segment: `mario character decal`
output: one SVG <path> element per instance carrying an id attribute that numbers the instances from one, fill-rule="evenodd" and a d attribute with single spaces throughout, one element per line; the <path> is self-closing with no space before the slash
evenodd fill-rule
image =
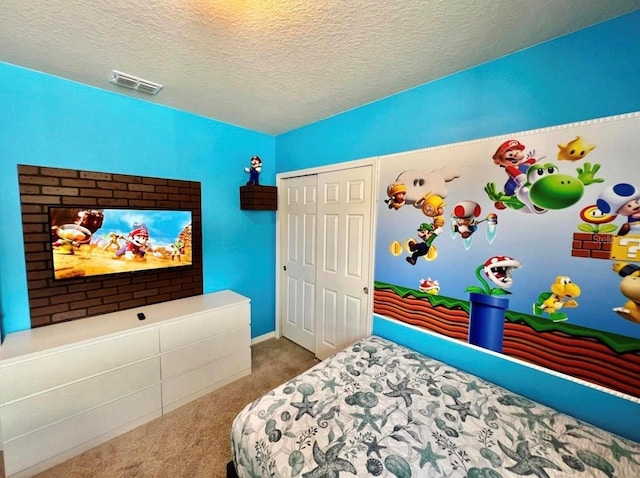
<path id="1" fill-rule="evenodd" d="M 262 159 L 258 156 L 253 156 L 250 161 L 250 167 L 244 167 L 246 173 L 249 173 L 249 181 L 245 184 L 250 185 L 259 185 L 259 177 L 262 167 Z"/>
<path id="2" fill-rule="evenodd" d="M 479 223 L 487 222 L 486 235 L 487 241 L 491 244 L 495 239 L 497 232 L 497 215 L 494 213 L 489 213 L 485 219 L 478 220 L 481 214 L 481 207 L 476 201 L 466 200 L 458 203 L 454 206 L 451 215 L 451 232 L 454 239 L 458 234 L 463 240 L 464 247 L 468 250 L 471 246 L 472 240 L 471 236 L 477 231 Z"/>
<path id="3" fill-rule="evenodd" d="M 418 236 L 423 242 L 417 242 L 411 239 L 407 242 L 407 246 L 410 252 L 412 252 L 411 256 L 405 258 L 410 265 L 415 265 L 419 257 L 425 256 L 429 260 L 434 260 L 438 250 L 432 244 L 435 239 L 443 230 L 441 227 L 435 227 L 431 224 L 426 223 L 422 223 L 417 230 Z"/>
<path id="4" fill-rule="evenodd" d="M 623 318 L 632 322 L 640 324 L 640 267 L 634 264 L 629 264 L 622 262 L 617 262 L 613 264 L 613 271 L 617 273 L 623 278 L 619 286 L 621 292 L 628 300 L 623 306 L 614 308 L 613 311 Z"/>
<path id="5" fill-rule="evenodd" d="M 630 233 L 636 234 L 640 234 L 640 191 L 633 185 L 626 183 L 618 183 L 603 190 L 597 200 L 596 206 L 604 214 L 613 214 L 627 217 L 627 222 L 619 228 L 618 235 L 624 236 Z"/>
<path id="6" fill-rule="evenodd" d="M 592 150 L 596 148 L 596 145 L 588 144 L 581 136 L 577 136 L 575 139 L 565 144 L 558 144 L 559 150 L 557 156 L 557 160 L 577 161 L 582 159 L 588 155 Z"/>
<path id="7" fill-rule="evenodd" d="M 115 252 L 115 256 L 119 258 L 123 257 L 128 260 L 143 260 L 147 250 L 151 250 L 148 243 L 149 237 L 149 233 L 147 227 L 142 224 L 137 224 L 133 226 L 133 230 L 129 233 L 127 237 L 119 237 L 125 240 L 125 244 L 120 249 Z"/>
<path id="8" fill-rule="evenodd" d="M 578 303 L 575 299 L 581 294 L 581 290 L 579 286 L 571 281 L 570 277 L 564 276 L 557 276 L 549 291 L 542 292 L 533 306 L 533 314 L 540 316 L 546 313 L 553 322 L 567 321 L 568 317 L 567 314 L 558 311 L 564 307 L 569 308 L 577 307 Z"/>
<path id="9" fill-rule="evenodd" d="M 504 195 L 509 196 L 513 196 L 518 186 L 517 178 L 528 170 L 530 166 L 536 162 L 536 158 L 534 156 L 535 152 L 531 151 L 526 156 L 523 152 L 525 147 L 519 140 L 512 139 L 502 143 L 497 149 L 492 158 L 494 163 L 500 167 L 505 169 L 508 178 L 504 186 Z M 507 206 L 501 201 L 495 201 L 495 208 L 504 210 Z"/>

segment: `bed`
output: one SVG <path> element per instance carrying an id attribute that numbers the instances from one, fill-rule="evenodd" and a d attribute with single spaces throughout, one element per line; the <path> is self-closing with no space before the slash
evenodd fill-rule
<path id="1" fill-rule="evenodd" d="M 640 477 L 640 444 L 602 430 L 380 337 L 372 336 L 358 342 L 247 405 L 233 422 L 231 436 L 233 463 L 229 468 L 241 478 L 253 477 L 330 478 L 350 476 L 399 477 L 452 477 L 491 478 L 516 476 L 555 477 Z"/>

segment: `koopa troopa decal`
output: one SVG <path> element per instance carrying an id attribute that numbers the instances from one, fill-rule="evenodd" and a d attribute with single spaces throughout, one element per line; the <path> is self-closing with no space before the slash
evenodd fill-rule
<path id="1" fill-rule="evenodd" d="M 640 162 L 634 161 L 640 148 L 640 113 L 397 154 L 380 159 L 374 311 L 464 341 L 507 354 L 629 394 L 640 397 Z M 470 319 L 476 297 L 507 300 L 507 305 L 493 324 L 477 326 L 478 322 Z M 517 281 L 509 282 L 509 288 L 497 286 L 485 273 L 488 260 L 514 261 L 508 275 L 518 267 Z"/>

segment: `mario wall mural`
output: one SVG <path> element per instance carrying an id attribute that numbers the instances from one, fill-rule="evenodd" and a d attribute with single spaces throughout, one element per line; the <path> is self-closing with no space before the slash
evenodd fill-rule
<path id="1" fill-rule="evenodd" d="M 634 160 L 640 148 L 640 113 L 622 116 L 398 154 L 381 159 L 378 203 L 374 308 L 375 312 L 588 380 L 636 396 L 640 396 L 640 162 Z M 488 329 L 473 320 L 476 296 L 497 298 L 505 305 L 490 337 L 483 335 Z M 509 280 L 507 287 L 496 287 L 485 271 Z M 577 354 L 584 356 L 580 367 L 575 366 Z M 484 267 L 492 262 L 510 267 Z"/>

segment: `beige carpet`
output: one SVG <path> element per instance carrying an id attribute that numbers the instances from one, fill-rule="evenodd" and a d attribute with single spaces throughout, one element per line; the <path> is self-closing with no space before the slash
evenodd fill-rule
<path id="1" fill-rule="evenodd" d="M 226 463 L 231 460 L 230 445 L 230 429 L 233 418 L 248 403 L 283 382 L 297 375 L 317 363 L 312 353 L 283 338 L 264 341 L 252 346 L 252 374 L 207 395 L 180 408 L 39 474 L 38 478 L 59 478 L 90 477 L 94 478 L 165 477 L 211 478 L 226 476 Z"/>

